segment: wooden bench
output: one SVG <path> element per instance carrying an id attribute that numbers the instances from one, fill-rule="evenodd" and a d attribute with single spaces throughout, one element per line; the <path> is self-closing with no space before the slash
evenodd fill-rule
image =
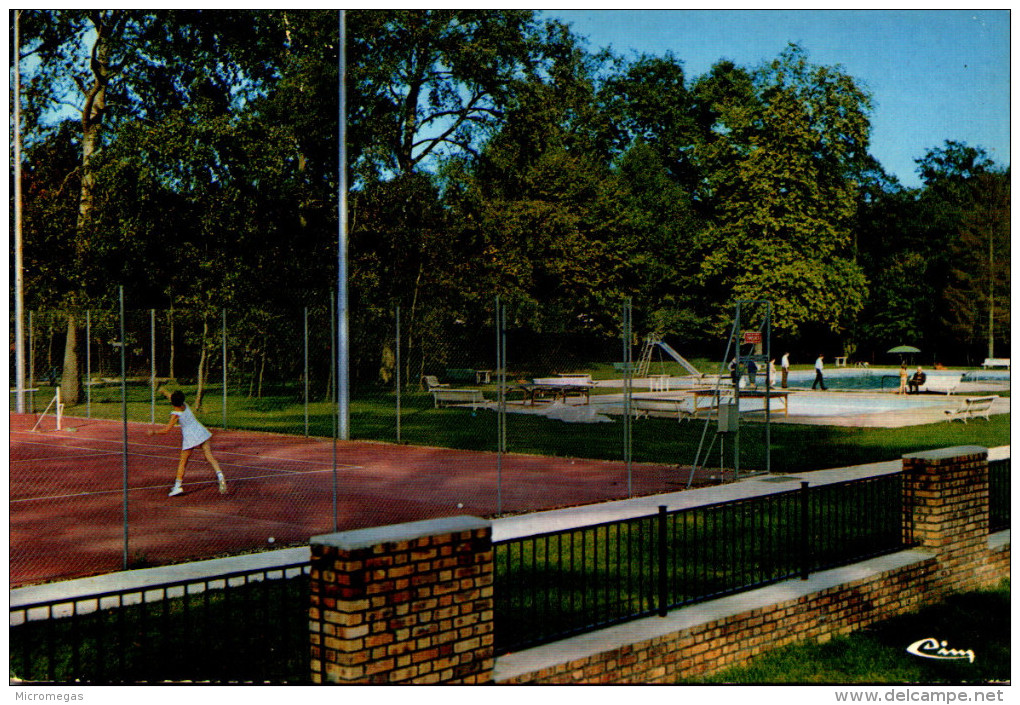
<path id="1" fill-rule="evenodd" d="M 1003 367 L 1010 370 L 1010 358 L 986 358 L 980 367 L 984 368 Z"/>
<path id="2" fill-rule="evenodd" d="M 431 375 L 423 375 L 422 381 L 426 387 L 427 391 L 432 391 L 443 388 L 448 388 L 450 385 L 446 383 L 440 383 L 437 376 Z"/>
<path id="3" fill-rule="evenodd" d="M 995 396 L 965 398 L 961 407 L 957 409 L 948 409 L 944 412 L 949 416 L 948 421 L 959 419 L 966 423 L 968 418 L 980 416 L 989 421 L 990 410 L 997 397 Z"/>
<path id="4" fill-rule="evenodd" d="M 485 404 L 485 399 L 480 389 L 474 389 L 435 388 L 431 390 L 434 400 L 435 408 L 439 408 L 444 405 L 463 404 L 470 404 L 473 409 L 477 409 L 479 405 Z"/>

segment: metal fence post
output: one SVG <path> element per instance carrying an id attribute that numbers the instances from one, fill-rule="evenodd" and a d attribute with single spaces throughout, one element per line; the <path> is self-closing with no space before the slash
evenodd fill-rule
<path id="1" fill-rule="evenodd" d="M 506 321 L 505 308 L 501 305 L 500 298 L 497 294 L 495 301 L 496 362 L 496 372 L 498 389 L 497 396 L 498 400 L 497 405 L 497 515 L 502 515 L 502 471 L 503 455 L 506 451 L 506 336 L 505 325 Z"/>
<path id="2" fill-rule="evenodd" d="M 809 494 L 808 490 L 809 482 L 802 481 L 799 496 L 800 500 L 801 518 L 800 560 L 801 568 L 801 580 L 807 580 L 810 572 L 810 548 L 809 503 Z"/>
<path id="3" fill-rule="evenodd" d="M 665 617 L 667 613 L 668 594 L 667 583 L 667 566 L 668 562 L 667 549 L 667 505 L 659 505 L 658 510 L 658 579 L 658 613 L 659 617 Z"/>
<path id="4" fill-rule="evenodd" d="M 339 421 L 340 414 L 339 407 L 338 355 L 337 351 L 338 341 L 337 295 L 331 290 L 330 295 L 331 343 L 331 374 L 330 397 L 333 403 L 332 416 L 332 497 L 333 531 L 338 531 L 338 455 Z"/>
<path id="5" fill-rule="evenodd" d="M 86 378 L 85 382 L 86 394 L 86 417 L 91 419 L 91 330 L 90 311 L 86 310 Z"/>
<path id="6" fill-rule="evenodd" d="M 227 427 L 227 351 L 226 328 L 226 311 L 224 307 L 222 311 L 221 342 L 222 342 L 222 426 L 225 431 Z"/>
<path id="7" fill-rule="evenodd" d="M 309 356 L 308 333 L 308 309 L 306 305 L 303 312 L 304 357 L 303 355 L 304 371 L 304 433 L 305 437 L 309 437 Z"/>
<path id="8" fill-rule="evenodd" d="M 156 350 L 155 313 L 155 309 L 150 309 L 150 423 L 155 424 L 155 401 L 156 379 Z"/>
<path id="9" fill-rule="evenodd" d="M 631 299 L 627 298 L 624 303 L 623 310 L 623 355 L 624 377 L 623 412 L 623 457 L 627 473 L 628 497 L 633 497 L 632 466 L 632 374 L 632 357 L 631 344 L 632 308 Z"/>
<path id="10" fill-rule="evenodd" d="M 128 506 L 128 434 L 126 388 L 126 347 L 124 301 L 123 286 L 119 286 L 120 339 L 120 369 L 122 426 L 122 485 L 123 551 L 122 560 L 124 569 L 128 569 L 129 555 L 129 529 Z"/>
<path id="11" fill-rule="evenodd" d="M 400 317 L 400 306 L 397 304 L 395 312 L 395 377 L 396 399 L 396 439 L 397 443 L 401 443 L 401 340 Z"/>
<path id="12" fill-rule="evenodd" d="M 35 412 L 34 400 L 35 380 L 35 342 L 34 329 L 33 312 L 29 310 L 28 317 L 28 327 L 29 347 L 28 354 L 29 396 L 29 408 L 31 414 Z"/>

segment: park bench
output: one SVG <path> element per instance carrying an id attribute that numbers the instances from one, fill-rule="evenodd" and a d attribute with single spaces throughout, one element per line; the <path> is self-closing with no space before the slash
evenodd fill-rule
<path id="1" fill-rule="evenodd" d="M 928 374 L 924 383 L 920 386 L 927 392 L 931 392 L 951 394 L 959 385 L 963 374 L 937 375 Z"/>
<path id="2" fill-rule="evenodd" d="M 477 409 L 479 405 L 484 405 L 486 401 L 480 389 L 457 389 L 444 387 L 442 388 L 435 388 L 431 390 L 434 400 L 435 408 L 439 408 L 445 405 L 464 404 L 470 404 L 473 409 Z"/>
<path id="3" fill-rule="evenodd" d="M 966 424 L 968 418 L 979 416 L 989 420 L 990 409 L 997 397 L 994 396 L 965 398 L 962 405 L 956 409 L 949 409 L 945 410 L 949 421 L 960 419 Z"/>
<path id="4" fill-rule="evenodd" d="M 1010 358 L 986 358 L 982 364 L 982 368 L 1003 367 L 1010 370 Z"/>

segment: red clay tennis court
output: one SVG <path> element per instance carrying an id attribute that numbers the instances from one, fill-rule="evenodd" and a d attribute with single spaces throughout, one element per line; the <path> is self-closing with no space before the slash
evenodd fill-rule
<path id="1" fill-rule="evenodd" d="M 336 443 L 336 470 L 334 474 L 334 441 L 245 431 L 214 431 L 213 447 L 230 485 L 227 495 L 219 494 L 213 473 L 200 452 L 192 456 L 181 497 L 167 498 L 179 455 L 179 435 L 146 436 L 150 424 L 128 423 L 127 541 L 129 567 L 158 565 L 305 543 L 310 536 L 333 531 L 334 482 L 337 490 L 337 527 L 344 530 L 462 514 L 496 516 L 500 489 L 503 513 L 515 513 L 626 498 L 629 490 L 625 463 L 504 454 L 498 464 L 497 454 L 357 441 Z M 124 561 L 123 424 L 117 421 L 65 417 L 62 430 L 31 431 L 37 416 L 10 413 L 10 587 L 122 570 Z M 633 464 L 631 478 L 634 496 L 682 489 L 688 477 L 673 466 Z"/>

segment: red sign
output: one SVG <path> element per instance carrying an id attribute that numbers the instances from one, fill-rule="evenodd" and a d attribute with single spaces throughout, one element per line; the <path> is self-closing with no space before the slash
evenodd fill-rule
<path id="1" fill-rule="evenodd" d="M 762 331 L 743 331 L 743 344 L 762 344 Z"/>

